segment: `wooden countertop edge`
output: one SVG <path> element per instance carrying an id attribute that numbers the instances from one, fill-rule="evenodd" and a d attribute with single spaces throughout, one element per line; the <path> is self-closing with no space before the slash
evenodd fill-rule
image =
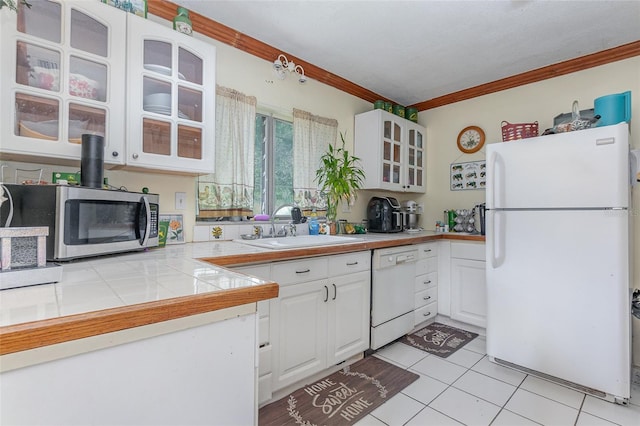
<path id="1" fill-rule="evenodd" d="M 8 354 L 122 330 L 180 318 L 278 297 L 279 285 L 272 282 L 268 283 L 244 288 L 223 290 L 214 292 L 180 297 L 81 314 L 0 327 L 0 355 Z"/>
<path id="2" fill-rule="evenodd" d="M 348 253 L 357 251 L 378 249 L 383 248 L 414 244 L 418 244 L 435 240 L 444 239 L 485 242 L 485 237 L 480 235 L 448 234 L 440 234 L 424 236 L 418 236 L 393 240 L 373 240 L 349 244 L 344 244 L 329 246 L 302 248 L 287 250 L 274 250 L 251 253 L 247 253 L 232 255 L 203 258 L 199 258 L 199 260 L 219 266 L 236 266 L 275 261 L 279 261 L 316 256 Z"/>

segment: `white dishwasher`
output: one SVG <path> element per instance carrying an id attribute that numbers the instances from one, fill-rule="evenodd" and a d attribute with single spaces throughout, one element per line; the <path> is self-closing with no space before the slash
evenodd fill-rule
<path id="1" fill-rule="evenodd" d="M 412 246 L 402 246 L 390 248 L 373 250 L 372 266 L 371 339 L 371 349 L 377 349 L 411 331 L 414 325 L 413 311 L 414 307 L 414 299 L 415 263 L 418 257 L 418 249 Z"/>

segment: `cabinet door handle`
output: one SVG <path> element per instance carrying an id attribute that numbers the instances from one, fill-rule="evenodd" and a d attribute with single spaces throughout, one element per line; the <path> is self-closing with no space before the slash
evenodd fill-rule
<path id="1" fill-rule="evenodd" d="M 424 299 L 425 301 L 430 299 L 431 297 L 432 296 L 430 296 L 423 297 L 423 301 Z"/>
<path id="2" fill-rule="evenodd" d="M 431 315 L 431 312 L 426 312 L 428 313 L 424 313 L 423 316 L 426 317 Z"/>
<path id="3" fill-rule="evenodd" d="M 426 253 L 428 253 L 432 251 L 431 249 L 424 249 L 423 251 Z"/>
<path id="4" fill-rule="evenodd" d="M 336 300 L 337 296 L 337 288 L 335 284 L 332 284 L 332 285 L 334 289 L 334 298 L 333 296 L 332 300 Z"/>
<path id="5" fill-rule="evenodd" d="M 297 271 L 296 270 L 296 274 L 301 274 L 310 272 L 310 269 L 305 269 L 307 270 Z"/>
<path id="6" fill-rule="evenodd" d="M 348 266 L 354 266 L 358 264 L 357 260 L 356 262 L 348 263 L 345 264 Z"/>
<path id="7" fill-rule="evenodd" d="M 431 280 L 426 280 L 428 281 L 424 281 L 423 284 L 425 285 L 429 285 L 431 282 Z"/>
<path id="8" fill-rule="evenodd" d="M 327 302 L 329 297 L 329 290 L 327 286 L 325 284 L 324 289 L 325 287 L 325 298 L 324 302 Z"/>

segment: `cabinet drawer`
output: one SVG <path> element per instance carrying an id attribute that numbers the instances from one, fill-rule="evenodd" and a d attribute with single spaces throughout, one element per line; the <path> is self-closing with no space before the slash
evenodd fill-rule
<path id="1" fill-rule="evenodd" d="M 421 244 L 417 246 L 419 251 L 419 258 L 421 259 L 433 257 L 437 257 L 438 253 L 438 244 L 436 243 L 427 243 L 425 244 Z"/>
<path id="2" fill-rule="evenodd" d="M 258 333 L 258 342 L 259 346 L 262 345 L 270 343 L 270 334 L 269 329 L 270 321 L 269 317 L 259 318 Z"/>
<path id="3" fill-rule="evenodd" d="M 415 292 L 419 292 L 424 290 L 428 288 L 437 287 L 438 281 L 438 272 L 430 272 L 432 273 L 420 275 L 415 278 Z"/>
<path id="4" fill-rule="evenodd" d="M 414 311 L 414 325 L 417 325 L 436 316 L 437 312 L 437 302 L 434 302 L 419 308 Z"/>
<path id="5" fill-rule="evenodd" d="M 272 398 L 272 374 L 270 373 L 263 376 L 259 377 L 258 382 L 258 403 L 261 404 L 268 401 Z"/>
<path id="6" fill-rule="evenodd" d="M 292 284 L 322 279 L 328 277 L 328 257 L 319 257 L 321 258 L 304 259 L 296 261 L 277 263 L 272 266 L 272 280 L 282 286 Z"/>
<path id="7" fill-rule="evenodd" d="M 437 301 L 437 287 L 433 287 L 419 292 L 415 294 L 414 302 L 415 309 Z"/>
<path id="8" fill-rule="evenodd" d="M 420 275 L 428 273 L 437 271 L 438 267 L 438 257 L 431 257 L 429 258 L 420 259 L 416 264 L 416 275 Z"/>
<path id="9" fill-rule="evenodd" d="M 259 376 L 263 376 L 266 374 L 271 373 L 272 369 L 271 357 L 272 353 L 272 345 L 268 344 L 263 347 L 259 348 L 259 365 L 258 363 Z"/>
<path id="10" fill-rule="evenodd" d="M 362 251 L 364 252 L 359 252 L 333 256 L 329 257 L 329 277 L 338 276 L 358 272 L 370 270 L 371 260 L 371 255 L 370 251 Z"/>
<path id="11" fill-rule="evenodd" d="M 485 244 L 481 242 L 468 242 L 464 243 L 456 242 L 451 242 L 451 258 L 458 258 L 484 261 L 486 260 L 485 251 Z"/>

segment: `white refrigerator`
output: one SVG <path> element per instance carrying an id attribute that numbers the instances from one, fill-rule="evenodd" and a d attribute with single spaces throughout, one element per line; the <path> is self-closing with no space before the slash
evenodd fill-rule
<path id="1" fill-rule="evenodd" d="M 630 396 L 631 353 L 630 278 L 631 261 L 629 131 L 627 122 L 616 125 L 489 145 L 487 149 L 486 221 L 487 273 L 487 353 L 492 361 L 549 379 L 559 380 L 582 391 L 617 403 L 626 404 Z"/>

